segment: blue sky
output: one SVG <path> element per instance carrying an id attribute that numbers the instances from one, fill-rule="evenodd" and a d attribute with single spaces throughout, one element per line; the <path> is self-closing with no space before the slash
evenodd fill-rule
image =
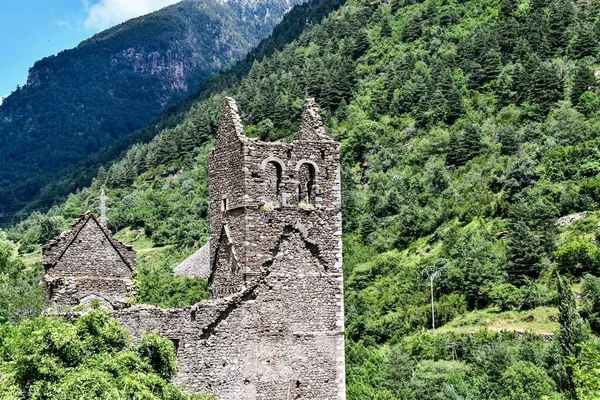
<path id="1" fill-rule="evenodd" d="M 39 59 L 58 53 L 62 50 L 74 47 L 80 42 L 98 32 L 131 18 L 143 15 L 179 1 L 180 0 L 16 0 L 0 0 L 0 98 L 9 94 L 19 85 L 23 85 L 26 81 L 29 68 Z"/>

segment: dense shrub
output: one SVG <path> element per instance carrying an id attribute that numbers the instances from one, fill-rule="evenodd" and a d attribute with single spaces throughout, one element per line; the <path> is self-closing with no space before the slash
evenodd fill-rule
<path id="1" fill-rule="evenodd" d="M 176 373 L 174 345 L 169 341 L 154 335 L 146 335 L 137 347 L 133 346 L 125 331 L 118 322 L 100 311 L 93 310 L 72 324 L 57 318 L 38 318 L 24 321 L 15 327 L 4 326 L 1 332 L 0 342 L 3 350 L 0 371 L 3 377 L 0 381 L 0 395 L 8 400 L 20 398 L 61 400 L 82 399 L 86 400 L 99 399 L 114 400 L 135 398 L 165 400 L 204 399 L 204 397 L 183 394 L 180 389 L 168 382 Z"/>

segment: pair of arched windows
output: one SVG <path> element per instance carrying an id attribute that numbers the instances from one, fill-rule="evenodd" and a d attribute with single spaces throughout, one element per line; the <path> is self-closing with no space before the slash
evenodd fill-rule
<path id="1" fill-rule="evenodd" d="M 312 161 L 306 160 L 302 160 L 297 165 L 296 169 L 297 181 L 297 193 L 299 203 L 315 204 L 316 196 L 316 179 L 318 168 Z M 285 169 L 283 161 L 271 157 L 263 161 L 262 166 L 264 179 L 266 183 L 266 197 L 274 200 L 280 203 L 282 196 L 282 182 Z"/>

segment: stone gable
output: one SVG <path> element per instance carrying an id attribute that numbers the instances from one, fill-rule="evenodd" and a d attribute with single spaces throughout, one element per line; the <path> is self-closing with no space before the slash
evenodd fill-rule
<path id="1" fill-rule="evenodd" d="M 111 309 L 125 308 L 129 299 L 133 294 L 133 286 L 132 275 L 135 264 L 135 252 L 130 248 L 115 240 L 110 232 L 90 213 L 86 213 L 79 218 L 68 231 L 60 235 L 47 246 L 42 249 L 44 274 L 42 285 L 47 301 L 59 310 L 87 303 L 94 299 L 100 300 L 103 305 Z"/>

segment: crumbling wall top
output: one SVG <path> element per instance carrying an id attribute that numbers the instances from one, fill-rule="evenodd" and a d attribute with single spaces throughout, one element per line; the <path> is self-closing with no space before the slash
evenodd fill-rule
<path id="1" fill-rule="evenodd" d="M 304 106 L 301 124 L 298 134 L 298 140 L 303 141 L 317 141 L 326 140 L 331 141 L 332 139 L 326 134 L 317 103 L 314 98 L 307 98 Z"/>
<path id="2" fill-rule="evenodd" d="M 227 97 L 224 100 L 224 104 L 221 113 L 217 135 L 217 144 L 226 143 L 224 144 L 230 143 L 233 141 L 239 141 L 245 138 L 242 121 L 238 111 L 237 103 L 233 98 Z"/>

